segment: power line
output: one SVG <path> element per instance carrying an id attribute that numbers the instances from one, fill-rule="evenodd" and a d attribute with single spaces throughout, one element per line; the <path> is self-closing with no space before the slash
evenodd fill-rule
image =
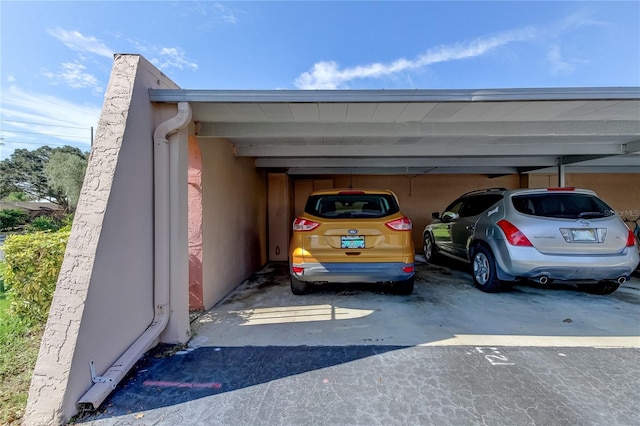
<path id="1" fill-rule="evenodd" d="M 49 137 L 55 137 L 76 138 L 85 138 L 85 136 L 61 135 L 63 134 L 48 134 L 37 132 L 18 131 L 16 130 L 2 130 L 0 131 L 11 133 L 33 134 Z"/>
<path id="2" fill-rule="evenodd" d="M 64 128 L 81 129 L 86 130 L 90 128 L 91 127 L 86 127 L 68 126 L 52 124 L 40 123 L 29 122 L 10 120 L 0 120 L 0 122 L 11 123 L 27 124 L 32 125 L 44 126 L 59 127 Z"/>
<path id="3" fill-rule="evenodd" d="M 65 143 L 43 142 L 35 142 L 25 141 L 21 141 L 1 140 L 0 144 L 17 144 L 36 145 L 45 146 L 49 145 L 62 146 L 73 146 L 69 143 Z M 76 144 L 79 142 L 74 142 L 72 143 Z"/>

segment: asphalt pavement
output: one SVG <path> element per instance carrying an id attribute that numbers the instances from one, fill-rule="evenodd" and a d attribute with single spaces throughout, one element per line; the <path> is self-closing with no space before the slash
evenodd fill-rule
<path id="1" fill-rule="evenodd" d="M 161 345 L 148 353 L 96 412 L 82 414 L 74 422 L 89 425 L 494 425 L 640 425 L 640 281 L 636 277 L 610 296 L 594 296 L 566 286 L 519 285 L 502 294 L 485 294 L 474 288 L 465 269 L 456 265 L 418 265 L 416 288 L 411 296 L 394 296 L 379 288 L 340 286 L 325 287 L 307 296 L 290 295 L 284 264 L 272 264 L 255 274 L 219 304 L 193 321 L 194 336 L 187 349 Z"/>

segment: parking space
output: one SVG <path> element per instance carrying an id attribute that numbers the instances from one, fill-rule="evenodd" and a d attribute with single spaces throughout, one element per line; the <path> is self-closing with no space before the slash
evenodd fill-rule
<path id="1" fill-rule="evenodd" d="M 453 264 L 428 265 L 418 262 L 415 292 L 409 296 L 388 295 L 383 287 L 339 286 L 323 287 L 306 296 L 294 296 L 289 289 L 287 263 L 272 263 L 253 275 L 219 304 L 193 321 L 195 334 L 186 351 L 161 346 L 147 353 L 97 412 L 80 415 L 75 422 L 95 426 L 200 424 L 279 425 L 321 424 L 326 425 L 538 425 L 576 424 L 585 425 L 628 425 L 640 422 L 638 385 L 640 336 L 640 281 L 635 277 L 610 296 L 596 296 L 563 286 L 544 288 L 522 284 L 500 294 L 485 294 L 474 288 L 464 266 Z"/>
<path id="2" fill-rule="evenodd" d="M 426 264 L 418 260 L 415 290 L 410 296 L 398 296 L 387 293 L 385 287 L 365 286 L 325 286 L 304 297 L 290 294 L 287 263 L 272 263 L 254 275 L 214 308 L 202 315 L 195 323 L 196 335 L 191 344 L 202 346 L 335 345 L 357 345 L 448 346 L 452 345 L 495 346 L 640 347 L 640 280 L 633 278 L 612 294 L 605 296 L 592 295 L 578 290 L 573 286 L 551 285 L 546 287 L 524 283 L 516 285 L 506 292 L 494 294 L 484 293 L 474 287 L 465 266 L 454 263 Z"/>

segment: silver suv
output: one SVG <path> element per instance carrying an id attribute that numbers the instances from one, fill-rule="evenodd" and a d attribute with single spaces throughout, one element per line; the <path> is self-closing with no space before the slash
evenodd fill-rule
<path id="1" fill-rule="evenodd" d="M 442 254 L 471 264 L 474 284 L 481 290 L 487 292 L 498 292 L 517 280 L 529 279 L 544 285 L 553 281 L 575 284 L 586 291 L 597 294 L 610 294 L 623 284 L 639 263 L 638 247 L 633 234 L 616 213 L 592 191 L 572 188 L 524 189 L 509 190 L 498 188 L 474 191 L 464 194 L 448 206 L 442 214 L 432 213 L 433 222 L 426 226 L 423 233 L 424 255 L 428 263 L 435 255 Z"/>

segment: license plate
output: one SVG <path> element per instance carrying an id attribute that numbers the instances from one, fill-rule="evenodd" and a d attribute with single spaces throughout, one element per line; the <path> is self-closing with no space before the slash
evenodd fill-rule
<path id="1" fill-rule="evenodd" d="M 364 236 L 341 236 L 341 249 L 365 249 L 365 240 Z"/>
<path id="2" fill-rule="evenodd" d="M 594 242 L 598 240 L 596 234 L 595 229 L 571 229 L 572 240 L 579 242 L 588 242 L 592 241 Z"/>

